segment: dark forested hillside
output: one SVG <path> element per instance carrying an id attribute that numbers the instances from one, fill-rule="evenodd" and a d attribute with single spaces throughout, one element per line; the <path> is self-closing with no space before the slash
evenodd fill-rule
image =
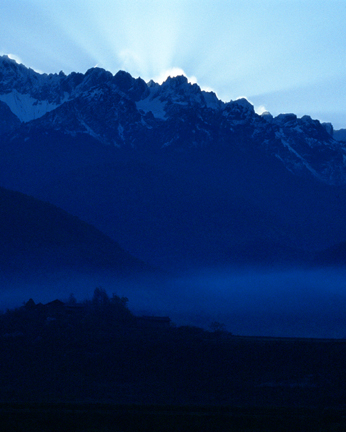
<path id="1" fill-rule="evenodd" d="M 280 162 L 253 150 L 252 156 L 236 147 L 196 149 L 132 152 L 102 145 L 87 136 L 74 138 L 55 133 L 48 135 L 43 134 L 24 142 L 15 139 L 2 147 L 0 184 L 26 193 L 54 204 L 93 225 L 116 241 L 133 255 L 155 266 L 171 269 L 177 269 L 210 265 L 227 265 L 257 262 L 256 256 L 250 257 L 246 251 L 255 246 L 259 252 L 263 248 L 259 264 L 270 265 L 283 262 L 300 264 L 306 256 L 346 238 L 346 228 L 343 222 L 346 199 L 345 188 L 322 184 L 314 179 L 298 177 L 281 168 Z"/>
<path id="2" fill-rule="evenodd" d="M 85 272 L 96 270 L 110 270 L 120 274 L 143 271 L 149 268 L 145 264 L 131 256 L 126 252 L 114 241 L 90 225 L 51 204 L 46 203 L 29 196 L 16 192 L 0 188 L 0 267 L 2 272 L 6 274 L 17 274 L 52 273 L 58 270 L 67 269 Z"/>

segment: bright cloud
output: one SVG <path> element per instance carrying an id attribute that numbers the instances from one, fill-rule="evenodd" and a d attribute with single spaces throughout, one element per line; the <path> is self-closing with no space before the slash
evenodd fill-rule
<path id="1" fill-rule="evenodd" d="M 182 75 L 186 77 L 191 84 L 197 83 L 197 78 L 194 76 L 189 76 L 185 73 L 183 69 L 177 67 L 173 67 L 162 72 L 152 80 L 160 84 L 161 84 L 169 77 L 174 77 Z"/>
<path id="2" fill-rule="evenodd" d="M 333 1 L 333 7 L 326 1 L 317 2 L 315 7 L 311 9 L 310 2 L 279 2 L 250 0 L 250 4 L 233 0 L 216 2 L 208 1 L 201 2 L 177 0 L 98 0 L 49 0 L 2 0 L 0 35 L 0 50 L 4 53 L 17 53 L 21 58 L 14 54 L 10 57 L 32 68 L 46 72 L 84 72 L 95 64 L 114 73 L 121 69 L 125 70 L 135 77 L 162 82 L 170 75 L 174 76 L 183 73 L 192 84 L 197 80 L 203 90 L 217 92 L 219 98 L 226 102 L 241 94 L 248 94 L 254 102 L 256 112 L 263 112 L 266 105 L 272 113 L 293 112 L 300 116 L 306 114 L 327 121 L 332 121 L 337 128 L 345 127 L 346 110 L 344 102 L 346 95 L 344 57 L 346 46 L 346 9 L 344 1 Z M 322 52 L 324 61 L 320 61 Z"/>
<path id="3" fill-rule="evenodd" d="M 215 90 L 210 87 L 206 86 L 202 86 L 194 75 L 187 75 L 183 69 L 178 67 L 174 67 L 166 70 L 161 73 L 152 79 L 156 82 L 162 84 L 169 77 L 173 77 L 180 76 L 182 75 L 186 77 L 189 83 L 193 84 L 197 84 L 200 86 L 203 91 L 210 92 L 217 94 Z"/>
<path id="4" fill-rule="evenodd" d="M 18 56 L 14 54 L 8 54 L 8 57 L 13 60 L 17 62 L 19 64 L 23 64 L 23 63 L 19 56 Z"/>
<path id="5" fill-rule="evenodd" d="M 119 52 L 118 57 L 120 61 L 121 69 L 123 69 L 126 71 L 139 71 L 141 68 L 142 64 L 142 60 L 141 58 L 136 52 L 129 49 L 124 49 Z"/>
<path id="6" fill-rule="evenodd" d="M 255 106 L 255 112 L 259 115 L 264 114 L 262 113 L 267 112 L 267 110 L 264 105 L 259 105 L 261 106 Z"/>
<path id="7" fill-rule="evenodd" d="M 44 72 L 38 69 L 32 67 L 26 64 L 25 63 L 20 57 L 14 54 L 9 54 L 0 52 L 0 55 L 7 55 L 10 59 L 15 61 L 18 64 L 22 64 L 26 66 L 27 67 L 31 67 L 35 72 L 43 74 Z"/>

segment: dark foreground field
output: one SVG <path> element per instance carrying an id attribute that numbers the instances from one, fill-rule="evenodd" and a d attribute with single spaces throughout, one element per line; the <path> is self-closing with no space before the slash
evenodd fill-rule
<path id="1" fill-rule="evenodd" d="M 214 326 L 214 331 L 207 331 L 194 327 L 173 327 L 168 320 L 153 317 L 137 318 L 126 307 L 126 299 L 117 297 L 101 299 L 103 292 L 99 291 L 95 301 L 83 304 L 55 302 L 45 305 L 36 305 L 32 300 L 20 308 L 0 315 L 0 430 L 7 431 L 139 431 L 265 431 L 346 431 L 346 341 L 285 338 L 257 338 L 234 336 L 222 330 L 222 326 Z"/>
<path id="2" fill-rule="evenodd" d="M 182 432 L 187 431 L 210 432 L 218 431 L 265 432 L 289 432 L 293 431 L 306 432 L 344 432 L 346 428 L 346 412 L 338 409 L 327 409 L 323 410 L 302 408 L 291 409 L 285 408 L 251 408 L 188 406 L 151 406 L 92 404 L 0 404 L 0 422 L 1 430 L 6 431 L 40 432 L 49 431 L 54 432 L 67 431 L 80 432 L 157 432 Z"/>

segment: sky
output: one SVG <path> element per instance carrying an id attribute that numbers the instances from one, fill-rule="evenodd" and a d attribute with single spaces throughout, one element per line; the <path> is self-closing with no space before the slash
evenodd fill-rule
<path id="1" fill-rule="evenodd" d="M 299 116 L 307 115 L 325 122 L 331 122 L 335 129 L 346 128 L 346 0 L 127 0 L 1 0 L 0 54 L 6 54 L 39 72 L 57 73 L 62 70 L 67 74 L 73 71 L 83 72 L 96 65 L 114 73 L 123 69 L 135 77 L 161 82 L 166 76 L 184 73 L 193 82 L 197 82 L 203 89 L 215 91 L 219 98 L 226 102 L 245 96 L 254 106 L 258 113 L 268 110 L 274 115 L 293 112 Z"/>

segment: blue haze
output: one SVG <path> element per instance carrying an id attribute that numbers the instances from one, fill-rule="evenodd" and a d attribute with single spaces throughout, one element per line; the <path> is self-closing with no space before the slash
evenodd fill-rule
<path id="1" fill-rule="evenodd" d="M 176 325 L 192 325 L 208 329 L 212 321 L 217 321 L 224 324 L 227 330 L 237 335 L 334 338 L 346 338 L 346 297 L 345 282 L 346 270 L 327 269 L 315 270 L 290 269 L 284 270 L 268 270 L 250 268 L 241 270 L 230 269 L 204 270 L 172 277 L 154 277 L 130 280 L 117 280 L 104 274 L 99 274 L 92 278 L 87 278 L 77 274 L 62 274 L 59 280 L 34 282 L 14 281 L 7 283 L 3 280 L 0 298 L 0 309 L 16 307 L 21 305 L 31 297 L 37 302 L 46 302 L 59 298 L 65 301 L 72 292 L 79 301 L 91 297 L 95 288 L 100 285 L 110 294 L 115 293 L 129 298 L 129 308 L 136 314 L 169 316 Z"/>

